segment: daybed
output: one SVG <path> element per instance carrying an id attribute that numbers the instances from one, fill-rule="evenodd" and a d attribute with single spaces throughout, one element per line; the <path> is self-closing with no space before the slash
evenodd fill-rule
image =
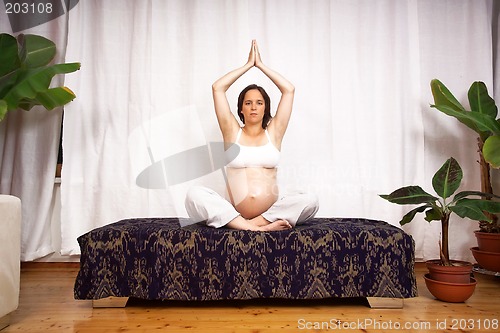
<path id="1" fill-rule="evenodd" d="M 412 238 L 400 229 L 385 222 L 365 219 L 316 218 L 291 230 L 268 232 L 255 232 L 226 229 L 214 229 L 198 224 L 182 227 L 178 218 L 144 218 L 123 220 L 91 231 L 77 238 L 81 249 L 80 270 L 76 279 L 74 293 L 76 299 L 94 301 L 94 306 L 124 306 L 128 297 L 150 300 L 185 300 L 194 301 L 267 298 L 300 299 L 367 297 L 374 306 L 402 307 L 403 299 L 418 296 L 414 269 L 414 243 Z"/>

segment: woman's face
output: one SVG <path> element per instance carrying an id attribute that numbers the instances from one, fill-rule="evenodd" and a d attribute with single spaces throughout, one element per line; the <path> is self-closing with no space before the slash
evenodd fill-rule
<path id="1" fill-rule="evenodd" d="M 255 89 L 251 89 L 245 93 L 245 94 L 241 111 L 243 115 L 245 120 L 245 124 L 256 123 L 261 123 L 264 116 L 265 108 L 265 102 L 263 97 L 259 90 Z"/>

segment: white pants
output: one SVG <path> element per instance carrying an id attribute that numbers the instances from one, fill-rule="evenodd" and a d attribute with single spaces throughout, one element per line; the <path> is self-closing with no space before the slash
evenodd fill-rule
<path id="1" fill-rule="evenodd" d="M 218 228 L 222 227 L 240 215 L 229 201 L 211 189 L 199 186 L 191 187 L 186 195 L 185 204 L 187 212 L 193 223 L 204 222 L 211 227 Z M 271 222 L 281 219 L 287 220 L 293 226 L 314 217 L 319 208 L 318 200 L 316 196 L 299 191 L 287 194 L 281 197 L 265 212 L 261 214 L 265 219 Z"/>

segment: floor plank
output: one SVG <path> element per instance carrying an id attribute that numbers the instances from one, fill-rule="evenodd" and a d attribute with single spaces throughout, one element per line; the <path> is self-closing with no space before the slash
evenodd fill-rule
<path id="1" fill-rule="evenodd" d="M 407 324 L 415 328 L 402 330 L 408 332 L 460 332 L 499 332 L 500 294 L 500 278 L 476 273 L 478 283 L 475 294 L 465 303 L 455 304 L 436 301 L 426 289 L 423 277 L 425 270 L 424 264 L 417 264 L 419 297 L 405 300 L 403 309 L 371 309 L 365 299 L 333 299 L 313 301 L 255 300 L 249 301 L 199 302 L 151 301 L 130 299 L 126 308 L 92 308 L 92 301 L 78 301 L 73 299 L 73 286 L 78 269 L 78 265 L 45 263 L 41 265 L 23 265 L 21 276 L 21 289 L 20 306 L 11 316 L 11 324 L 0 333 L 19 332 L 126 332 L 188 331 L 203 332 L 258 332 L 281 331 L 290 332 L 311 331 L 386 332 Z M 455 323 L 457 330 L 451 329 Z"/>

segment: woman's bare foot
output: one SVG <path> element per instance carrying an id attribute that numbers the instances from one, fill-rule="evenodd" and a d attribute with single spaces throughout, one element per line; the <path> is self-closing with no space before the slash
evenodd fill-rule
<path id="1" fill-rule="evenodd" d="M 284 220 L 278 220 L 271 223 L 260 216 L 263 220 L 258 219 L 254 221 L 245 219 L 241 216 L 237 216 L 237 217 L 227 224 L 226 227 L 233 229 L 241 230 L 260 231 L 268 231 L 285 230 L 293 228 L 288 221 Z M 254 224 L 259 221 L 262 223 L 265 221 L 265 224 L 259 225 Z"/>
<path id="2" fill-rule="evenodd" d="M 259 231 L 260 227 L 256 225 L 255 225 L 248 220 L 239 215 L 234 219 L 227 224 L 226 223 L 226 227 L 231 228 L 229 229 L 244 230 Z"/>
<path id="3" fill-rule="evenodd" d="M 288 221 L 284 220 L 278 220 L 261 227 L 260 227 L 262 231 L 268 231 L 287 230 L 292 228 L 292 227 Z"/>
<path id="4" fill-rule="evenodd" d="M 261 227 L 269 225 L 271 222 L 267 220 L 261 215 L 260 215 L 256 217 L 251 219 L 248 219 L 249 222 L 258 227 Z"/>
<path id="5" fill-rule="evenodd" d="M 288 221 L 281 219 L 274 222 L 271 222 L 266 219 L 261 215 L 260 215 L 252 219 L 247 220 L 254 225 L 259 228 L 258 230 L 268 231 L 277 230 L 284 230 L 292 228 Z"/>

